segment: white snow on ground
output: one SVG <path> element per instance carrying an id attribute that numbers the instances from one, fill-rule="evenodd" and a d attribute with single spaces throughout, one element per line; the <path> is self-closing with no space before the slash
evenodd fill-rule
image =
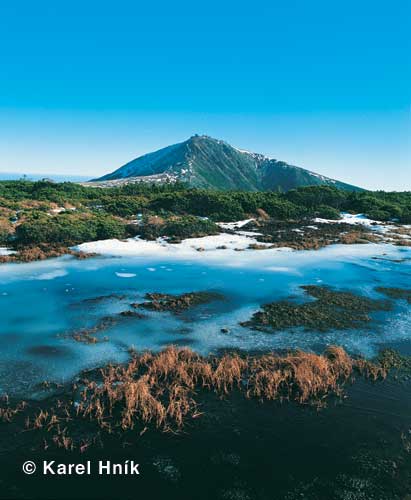
<path id="1" fill-rule="evenodd" d="M 67 210 L 63 207 L 59 207 L 51 209 L 50 209 L 49 213 L 52 214 L 58 214 L 66 211 Z"/>
<path id="2" fill-rule="evenodd" d="M 9 248 L 4 247 L 0 247 L 0 256 L 6 256 L 11 255 L 16 253 L 17 252 L 7 249 Z"/>
<path id="3" fill-rule="evenodd" d="M 367 218 L 364 214 L 352 214 L 345 212 L 341 212 L 341 218 L 337 220 L 321 218 L 316 218 L 312 221 L 319 223 L 346 223 L 356 225 L 362 225 L 369 226 L 373 229 L 374 228 L 379 231 L 385 231 L 397 227 L 392 224 Z M 224 223 L 216 223 L 223 229 L 235 230 L 244 226 L 255 219 L 246 219 L 246 220 Z M 261 233 L 243 231 L 237 231 L 237 234 L 252 235 L 257 235 Z M 314 226 L 306 226 L 313 228 L 318 229 Z M 410 227 L 404 225 L 405 228 Z"/>
<path id="4" fill-rule="evenodd" d="M 217 223 L 217 225 L 224 229 L 227 229 L 234 230 L 238 228 L 240 228 L 244 226 L 250 222 L 254 220 L 255 219 L 247 219 L 245 220 L 232 222 L 226 223 L 221 222 Z"/>
<path id="5" fill-rule="evenodd" d="M 345 223 L 370 226 L 375 225 L 384 225 L 385 223 L 380 221 L 376 221 L 368 218 L 362 214 L 351 214 L 343 212 L 341 214 L 341 218 L 337 220 L 320 218 L 315 218 L 313 222 L 324 223 Z"/>
<path id="6" fill-rule="evenodd" d="M 80 244 L 75 249 L 87 253 L 96 253 L 103 256 L 120 257 L 128 257 L 147 260 L 148 271 L 155 271 L 154 263 L 159 262 L 184 261 L 223 266 L 260 269 L 272 272 L 282 272 L 303 267 L 316 265 L 319 260 L 355 261 L 383 255 L 398 259 L 404 257 L 404 252 L 411 252 L 411 248 L 407 249 L 386 243 L 370 243 L 366 245 L 348 245 L 335 244 L 319 250 L 293 250 L 287 247 L 271 248 L 269 243 L 261 243 L 249 234 L 232 234 L 222 233 L 217 235 L 200 238 L 190 238 L 178 243 L 169 243 L 164 237 L 153 241 L 147 241 L 137 237 L 126 240 L 111 239 Z M 26 275 L 26 279 L 51 279 L 61 277 L 68 263 L 68 268 L 80 266 L 84 269 L 98 269 L 104 265 L 104 259 L 91 259 L 85 262 L 73 260 L 69 255 L 58 258 L 35 262 L 2 264 L 0 268 L 0 284 L 4 280 L 10 281 L 10 274 L 15 279 Z M 358 215 L 349 217 L 350 219 L 369 223 L 370 220 Z M 250 219 L 226 224 L 241 226 L 247 223 Z M 259 248 L 269 247 L 261 250 L 249 249 L 249 244 L 258 244 Z M 7 249 L 0 248 L 4 255 Z M 384 226 L 398 229 L 396 226 Z M 390 242 L 390 238 L 386 237 L 386 242 Z M 406 229 L 410 226 L 400 226 Z"/>
<path id="7" fill-rule="evenodd" d="M 274 248 L 262 250 L 252 250 L 236 251 L 242 241 L 243 247 L 253 242 L 252 238 L 223 234 L 216 236 L 186 240 L 179 244 L 170 244 L 163 241 L 148 241 L 133 239 L 127 241 L 109 240 L 80 244 L 81 250 L 116 258 L 134 258 L 154 270 L 173 270 L 163 264 L 170 265 L 174 262 L 193 263 L 222 267 L 259 270 L 272 273 L 304 274 L 306 268 L 314 268 L 327 262 L 332 266 L 336 263 L 348 262 L 371 268 L 378 267 L 379 272 L 391 272 L 391 267 L 385 260 L 411 258 L 411 249 L 384 243 L 355 244 L 351 245 L 336 244 L 325 247 L 319 250 L 303 250 L 295 251 L 288 248 Z M 75 260 L 70 256 L 63 256 L 58 258 L 28 263 L 9 263 L 0 265 L 0 285 L 14 280 L 55 279 L 69 273 L 71 269 L 98 270 L 107 266 L 107 260 L 98 257 L 84 261 Z M 224 244 L 231 247 L 226 249 L 217 249 L 217 247 Z M 201 245 L 204 251 L 196 250 Z M 383 260 L 372 260 L 379 257 Z M 404 266 L 411 265 L 407 262 Z"/>
<path id="8" fill-rule="evenodd" d="M 397 233 L 398 227 L 391 222 L 386 222 L 373 220 L 368 218 L 362 214 L 350 214 L 342 211 L 341 215 L 341 219 L 337 220 L 326 219 L 318 218 L 314 219 L 315 222 L 322 223 L 346 223 L 356 225 L 361 225 L 369 227 L 372 230 L 383 235 L 387 235 L 386 240 L 393 241 L 393 238 L 390 238 L 388 233 L 392 232 L 396 233 L 398 238 L 403 239 L 410 239 L 410 236 L 406 234 L 401 234 Z M 404 229 L 409 229 L 411 226 L 405 225 L 400 225 Z"/>
<path id="9" fill-rule="evenodd" d="M 342 222 L 371 226 L 370 225 L 378 224 L 380 225 L 384 224 L 383 222 L 370 219 L 365 216 L 366 215 L 360 214 L 351 214 L 343 212 L 341 214 L 342 218 Z"/>
<path id="10" fill-rule="evenodd" d="M 94 252 L 102 255 L 121 256 L 173 256 L 185 258 L 198 254 L 211 253 L 218 254 L 224 256 L 229 252 L 231 254 L 247 250 L 250 244 L 257 244 L 263 246 L 269 247 L 270 243 L 258 243 L 256 239 L 243 235 L 220 233 L 221 234 L 197 238 L 184 239 L 181 243 L 168 243 L 164 238 L 159 238 L 154 241 L 148 241 L 138 238 L 139 237 L 121 241 L 116 239 L 106 240 L 84 243 L 75 247 L 75 249 L 83 252 L 90 253 Z M 281 249 L 274 249 L 277 251 Z"/>
<path id="11" fill-rule="evenodd" d="M 246 249 L 250 243 L 256 242 L 252 237 L 224 234 L 219 235 L 188 239 L 179 244 L 170 244 L 163 240 L 151 241 L 145 241 L 138 238 L 125 241 L 113 240 L 106 240 L 82 244 L 76 247 L 80 250 L 114 257 L 130 257 L 142 259 L 152 265 L 156 262 L 182 261 L 187 262 L 200 262 L 204 264 L 242 268 L 251 268 L 265 270 L 269 272 L 301 272 L 306 267 L 316 266 L 320 260 L 354 262 L 359 259 L 363 260 L 362 265 L 367 266 L 367 259 L 378 256 L 397 258 L 404 258 L 404 249 L 391 245 L 380 243 L 370 243 L 366 245 L 349 245 L 337 244 L 328 246 L 319 250 L 293 250 L 289 248 L 269 248 L 261 250 L 252 250 Z M 218 248 L 225 245 L 226 249 Z M 204 251 L 197 251 L 200 247 Z"/>
<path id="12" fill-rule="evenodd" d="M 237 234 L 245 236 L 252 236 L 250 237 L 256 236 L 264 234 L 263 233 L 251 231 L 243 231 L 239 230 L 241 231 L 236 231 L 236 235 Z"/>
<path id="13" fill-rule="evenodd" d="M 223 229 L 236 231 L 236 234 L 221 233 L 216 235 L 199 238 L 188 238 L 177 244 L 170 243 L 164 238 L 159 238 L 153 242 L 135 238 L 121 241 L 117 240 L 107 240 L 85 243 L 74 248 L 82 252 L 113 256 L 147 257 L 160 259 L 166 257 L 172 257 L 178 259 L 198 260 L 232 266 L 262 265 L 266 269 L 279 272 L 289 268 L 290 254 L 298 253 L 296 260 L 305 259 L 310 255 L 317 255 L 319 251 L 295 251 L 287 247 L 277 248 L 269 248 L 271 243 L 261 243 L 256 240 L 257 232 L 237 230 L 255 219 L 248 219 L 239 221 L 217 224 Z M 322 223 L 346 223 L 367 226 L 379 233 L 388 233 L 397 228 L 393 224 L 371 220 L 362 214 L 351 214 L 342 212 L 340 221 L 317 218 L 315 222 Z M 371 244 L 365 245 L 351 245 L 348 255 L 357 256 L 380 254 L 387 250 L 387 245 Z M 337 256 L 342 253 L 347 254 L 347 245 L 334 245 L 320 251 L 331 256 Z M 256 244 L 260 247 L 268 247 L 265 249 L 257 251 L 248 247 L 252 244 Z"/>
<path id="14" fill-rule="evenodd" d="M 179 258 L 190 258 L 215 261 L 219 260 L 226 261 L 234 259 L 229 265 L 234 265 L 245 258 L 239 256 L 240 252 L 247 254 L 246 260 L 262 260 L 261 255 L 251 257 L 250 253 L 255 254 L 255 250 L 249 248 L 249 244 L 257 244 L 261 247 L 267 247 L 266 250 L 258 251 L 259 254 L 264 253 L 264 260 L 267 256 L 271 258 L 281 252 L 294 252 L 289 248 L 269 248 L 271 243 L 260 243 L 254 238 L 260 233 L 249 231 L 239 231 L 234 234 L 221 233 L 216 235 L 199 238 L 188 238 L 177 244 L 170 243 L 164 238 L 159 238 L 154 241 L 147 241 L 139 238 L 139 237 L 121 241 L 116 239 L 91 242 L 80 244 L 74 249 L 87 253 L 94 253 L 113 256 L 140 256 L 160 257 L 171 256 Z M 380 232 L 388 232 L 394 226 L 369 219 L 361 214 L 354 215 L 342 212 L 342 218 L 338 221 L 318 218 L 314 222 L 335 223 L 347 222 L 351 224 L 366 225 Z M 218 223 L 222 229 L 235 230 L 248 224 L 252 219 L 225 223 Z"/>

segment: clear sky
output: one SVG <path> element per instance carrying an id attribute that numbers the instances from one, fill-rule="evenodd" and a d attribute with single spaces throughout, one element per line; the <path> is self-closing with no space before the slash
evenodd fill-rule
<path id="1" fill-rule="evenodd" d="M 206 134 L 223 139 L 238 147 L 262 153 L 342 180 L 373 189 L 411 189 L 411 2 L 407 0 L 281 0 L 133 1 L 119 0 L 23 1 L 0 2 L 0 172 L 99 175 L 115 169 L 138 155 L 187 138 L 194 133 Z"/>

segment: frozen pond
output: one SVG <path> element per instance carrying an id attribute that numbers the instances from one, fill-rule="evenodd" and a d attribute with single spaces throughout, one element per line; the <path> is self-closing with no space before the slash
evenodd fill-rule
<path id="1" fill-rule="evenodd" d="M 393 346 L 407 353 L 411 352 L 411 307 L 404 301 L 396 301 L 393 311 L 375 313 L 368 329 L 322 333 L 287 330 L 270 334 L 253 331 L 240 326 L 238 322 L 247 320 L 262 304 L 291 297 L 307 301 L 299 285 L 318 284 L 354 291 L 367 296 L 382 298 L 374 290 L 376 286 L 409 287 L 411 272 L 411 249 L 382 245 L 364 245 L 336 245 L 317 251 L 302 251 L 298 252 L 273 250 L 245 251 L 223 250 L 143 253 L 137 255 L 105 256 L 79 261 L 69 257 L 27 264 L 9 264 L 0 266 L 0 349 L 0 393 L 28 394 L 41 380 L 61 381 L 70 379 L 84 368 L 94 367 L 107 362 L 126 360 L 131 346 L 137 349 L 160 349 L 170 343 L 188 346 L 202 353 L 215 352 L 222 348 L 237 348 L 249 350 L 262 350 L 287 347 L 320 350 L 327 344 L 340 344 L 351 352 L 373 357 L 381 347 Z M 128 309 L 130 303 L 143 301 L 146 292 L 180 293 L 205 290 L 221 292 L 226 299 L 194 308 L 180 315 L 148 312 L 145 319 L 122 317 L 117 314 Z M 102 342 L 92 345 L 76 342 L 71 334 L 78 329 L 93 328 L 104 317 L 115 317 L 117 322 L 95 336 Z"/>

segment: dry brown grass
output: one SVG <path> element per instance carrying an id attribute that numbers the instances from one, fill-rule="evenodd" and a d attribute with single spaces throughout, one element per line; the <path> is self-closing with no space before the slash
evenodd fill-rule
<path id="1" fill-rule="evenodd" d="M 306 403 L 310 401 L 319 402 L 321 398 L 331 393 L 341 395 L 343 384 L 351 379 L 353 374 L 353 362 L 341 347 L 329 347 L 322 356 L 311 353 L 300 351 L 282 356 L 271 354 L 253 360 L 250 378 L 248 382 L 248 395 L 257 397 L 261 399 L 291 399 L 301 403 Z"/>
<path id="2" fill-rule="evenodd" d="M 133 431 L 137 436 L 143 434 L 151 427 L 167 432 L 178 432 L 187 422 L 200 416 L 205 409 L 199 404 L 207 404 L 206 394 L 212 392 L 219 398 L 229 397 L 234 391 L 248 399 L 286 401 L 312 405 L 318 408 L 325 406 L 329 396 L 342 397 L 345 385 L 354 381 L 356 375 L 372 380 L 385 379 L 388 370 L 383 363 L 375 364 L 367 360 L 351 358 L 341 347 L 331 346 L 320 355 L 302 351 L 248 355 L 229 353 L 218 356 L 202 356 L 188 349 L 170 346 L 160 352 L 131 353 L 131 358 L 127 364 L 107 366 L 101 369 L 84 372 L 82 378 L 71 386 L 62 399 L 53 397 L 50 403 L 42 404 L 11 403 L 7 396 L 0 397 L 0 420 L 6 424 L 11 422 L 22 430 L 40 433 L 42 448 L 47 449 L 51 446 L 84 452 L 93 444 L 102 445 L 101 436 L 105 433 L 119 435 L 125 431 Z"/>
<path id="3" fill-rule="evenodd" d="M 410 247 L 411 245 L 411 240 L 407 239 L 400 239 L 395 242 L 395 245 L 398 246 Z"/>
<path id="4" fill-rule="evenodd" d="M 267 221 L 268 220 L 270 220 L 270 216 L 268 215 L 266 211 L 261 208 L 257 208 L 256 212 L 259 218 L 259 219 Z"/>
<path id="5" fill-rule="evenodd" d="M 159 216 L 148 216 L 147 219 L 146 223 L 149 225 L 161 226 L 165 224 L 165 219 Z"/>
<path id="6" fill-rule="evenodd" d="M 362 359 L 352 359 L 341 347 L 330 347 L 321 355 L 300 351 L 283 354 L 272 353 L 263 355 L 241 356 L 237 354 L 203 357 L 186 348 L 169 347 L 156 354 L 152 353 L 134 354 L 127 365 L 110 366 L 100 371 L 97 382 L 85 380 L 81 403 L 77 408 L 77 414 L 95 420 L 105 429 L 111 432 L 114 428 L 133 429 L 138 422 L 143 425 L 150 424 L 167 431 L 183 427 L 185 420 L 199 415 L 196 397 L 201 390 L 215 391 L 221 398 L 234 390 L 242 391 L 246 397 L 262 400 L 289 400 L 304 404 L 323 405 L 326 397 L 330 395 L 341 396 L 345 384 L 353 380 L 355 373 L 371 379 L 385 378 L 386 373 L 382 367 Z"/>
<path id="7" fill-rule="evenodd" d="M 379 240 L 378 236 L 362 231 L 352 231 L 350 232 L 342 233 L 340 236 L 340 242 L 344 244 L 357 244 L 373 242 L 378 242 Z"/>
<path id="8" fill-rule="evenodd" d="M 371 379 L 375 381 L 382 378 L 383 380 L 387 375 L 387 370 L 383 366 L 375 364 L 367 360 L 363 359 L 356 360 L 356 368 L 359 373 L 367 379 Z"/>
<path id="9" fill-rule="evenodd" d="M 16 253 L 8 255 L 0 256 L 0 263 L 29 262 L 59 257 L 63 255 L 71 255 L 81 260 L 91 258 L 96 256 L 95 252 L 90 254 L 73 250 L 65 246 L 49 244 L 45 243 L 46 244 L 39 244 L 35 246 L 29 246 L 17 249 Z M 1 222 L 0 224 L 0 232 L 1 230 Z"/>
<path id="10" fill-rule="evenodd" d="M 19 248 L 17 252 L 14 254 L 3 256 L 0 257 L 0 263 L 21 262 L 30 262 L 40 260 L 44 260 L 50 258 L 58 257 L 62 255 L 72 253 L 67 247 L 56 245 L 41 244 L 37 246 L 30 246 L 23 248 Z"/>
<path id="11" fill-rule="evenodd" d="M 26 408 L 27 404 L 24 400 L 15 405 L 11 405 L 7 394 L 5 394 L 0 397 L 0 421 L 5 422 L 11 422 L 16 415 L 20 413 Z"/>

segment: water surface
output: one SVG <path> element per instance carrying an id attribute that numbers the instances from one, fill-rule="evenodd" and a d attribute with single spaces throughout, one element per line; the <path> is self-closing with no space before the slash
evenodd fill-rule
<path id="1" fill-rule="evenodd" d="M 374 289 L 379 286 L 409 287 L 411 272 L 411 249 L 381 245 L 335 246 L 318 251 L 271 253 L 267 251 L 237 252 L 234 259 L 231 252 L 219 258 L 196 254 L 192 257 L 176 258 L 172 256 L 101 257 L 80 261 L 68 257 L 27 264 L 0 265 L 0 347 L 2 355 L 0 362 L 0 392 L 26 395 L 36 390 L 36 384 L 44 380 L 68 381 L 84 368 L 91 368 L 110 361 L 127 360 L 129 348 L 158 350 L 169 344 L 187 345 L 204 355 L 225 348 L 264 350 L 282 348 L 300 348 L 320 351 L 328 344 L 340 344 L 352 353 L 373 357 L 382 347 L 394 347 L 411 354 L 411 307 L 404 301 L 397 301 L 392 311 L 373 314 L 373 320 L 366 329 L 322 333 L 289 330 L 273 333 L 256 332 L 240 326 L 239 322 L 247 320 L 262 304 L 280 299 L 310 300 L 299 287 L 308 284 L 326 285 L 372 297 L 382 298 Z M 148 312 L 145 319 L 119 317 L 118 313 L 130 308 L 130 303 L 143 301 L 147 292 L 181 293 L 202 290 L 218 291 L 225 299 L 198 307 L 179 315 Z M 105 331 L 95 334 L 101 342 L 89 345 L 75 341 L 71 333 L 83 328 L 93 328 L 103 317 L 114 317 L 119 320 Z"/>

